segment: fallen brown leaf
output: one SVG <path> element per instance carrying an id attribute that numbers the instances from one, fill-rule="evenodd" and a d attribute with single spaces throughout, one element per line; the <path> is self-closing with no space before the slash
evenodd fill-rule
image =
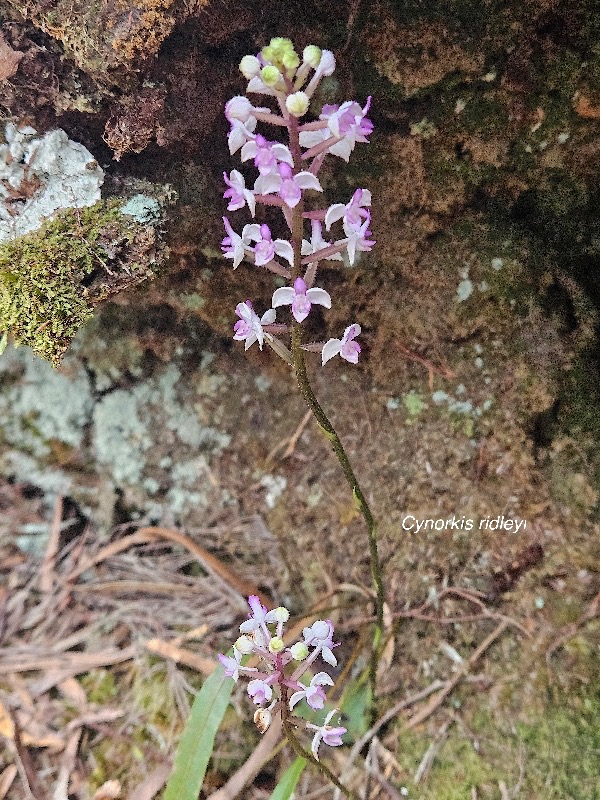
<path id="1" fill-rule="evenodd" d="M 198 671 L 207 676 L 211 674 L 214 670 L 217 662 L 213 659 L 203 657 L 191 651 L 169 642 L 158 639 L 151 639 L 146 641 L 146 649 L 150 652 L 165 658 L 169 658 L 177 662 L 182 663 Z"/>

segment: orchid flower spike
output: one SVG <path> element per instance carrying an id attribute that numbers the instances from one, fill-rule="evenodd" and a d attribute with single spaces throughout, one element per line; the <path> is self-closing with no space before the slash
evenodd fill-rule
<path id="1" fill-rule="evenodd" d="M 325 290 L 315 287 L 308 290 L 304 278 L 298 277 L 294 282 L 293 287 L 283 287 L 278 289 L 273 293 L 272 302 L 272 307 L 276 308 L 283 305 L 292 305 L 292 313 L 296 321 L 300 323 L 307 317 L 313 304 L 321 305 L 327 308 L 331 308 L 331 297 Z"/>

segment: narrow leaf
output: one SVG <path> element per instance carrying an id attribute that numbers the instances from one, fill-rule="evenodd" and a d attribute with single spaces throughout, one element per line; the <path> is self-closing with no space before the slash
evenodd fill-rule
<path id="1" fill-rule="evenodd" d="M 299 756 L 287 769 L 278 783 L 270 797 L 270 800 L 289 800 L 293 793 L 300 776 L 306 765 L 307 760 Z"/>
<path id="2" fill-rule="evenodd" d="M 214 671 L 205 681 L 195 699 L 181 738 L 175 758 L 174 769 L 166 788 L 163 800 L 197 800 L 205 775 L 214 744 L 215 737 L 228 706 L 234 683 L 230 677 L 226 677 L 222 666 L 218 665 Z"/>

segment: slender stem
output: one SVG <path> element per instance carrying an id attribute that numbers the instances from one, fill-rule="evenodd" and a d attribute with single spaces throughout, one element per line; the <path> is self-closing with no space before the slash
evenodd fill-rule
<path id="1" fill-rule="evenodd" d="M 288 704 L 288 697 L 287 688 L 284 683 L 280 683 L 281 699 L 281 705 L 280 710 L 283 729 L 285 735 L 296 755 L 305 759 L 312 764 L 321 772 L 350 800 L 358 800 L 357 796 L 350 790 L 340 782 L 333 772 L 324 764 L 315 757 L 312 752 L 306 750 L 298 740 L 295 734 L 293 724 L 290 722 Z"/>
<path id="2" fill-rule="evenodd" d="M 287 739 L 296 755 L 305 759 L 316 767 L 321 772 L 350 800 L 358 800 L 357 795 L 341 783 L 332 771 L 323 763 L 315 758 L 312 753 L 304 748 L 295 735 L 292 724 L 286 719 L 284 719 L 282 713 L 283 725 L 283 729 Z"/>
<path id="3" fill-rule="evenodd" d="M 294 320 L 291 333 L 291 346 L 294 369 L 299 389 L 322 431 L 330 443 L 350 487 L 357 506 L 365 521 L 368 533 L 371 572 L 376 598 L 376 621 L 373 639 L 369 673 L 369 678 L 372 695 L 372 711 L 374 711 L 378 659 L 383 640 L 383 628 L 384 592 L 377 542 L 377 526 L 373 515 L 352 468 L 350 461 L 339 437 L 313 392 L 307 373 L 302 346 L 302 326 Z M 300 275 L 302 262 L 301 251 L 304 206 L 302 199 L 293 210 L 292 219 L 292 243 L 294 254 L 292 270 L 292 281 Z M 289 125 L 290 149 L 294 162 L 294 172 L 301 170 L 301 151 L 299 141 L 298 121 L 292 117 Z"/>

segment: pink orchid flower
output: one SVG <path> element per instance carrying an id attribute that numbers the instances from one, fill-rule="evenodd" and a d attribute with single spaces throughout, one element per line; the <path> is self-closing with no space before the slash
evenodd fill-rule
<path id="1" fill-rule="evenodd" d="M 277 193 L 286 205 L 290 208 L 294 208 L 300 201 L 302 194 L 302 190 L 309 189 L 323 192 L 322 187 L 315 175 L 307 171 L 300 171 L 294 175 L 289 164 L 280 161 L 276 172 L 258 176 L 254 186 L 254 191 L 263 194 L 270 194 Z"/>
<path id="2" fill-rule="evenodd" d="M 269 174 L 277 169 L 278 163 L 283 162 L 293 166 L 293 160 L 290 151 L 288 147 L 280 143 L 267 141 L 262 135 L 258 134 L 253 140 L 246 142 L 242 148 L 241 155 L 241 159 L 243 162 L 253 158 L 255 166 L 261 175 Z"/>
<path id="3" fill-rule="evenodd" d="M 318 761 L 318 749 L 322 740 L 327 746 L 339 746 L 343 744 L 341 737 L 348 731 L 345 727 L 335 727 L 328 724 L 338 710 L 335 709 L 328 713 L 322 726 L 317 726 L 310 723 L 306 723 L 306 727 L 316 731 L 311 744 L 311 752 Z"/>
<path id="4" fill-rule="evenodd" d="M 241 236 L 234 231 L 227 217 L 222 217 L 227 235 L 221 242 L 221 248 L 225 257 L 233 260 L 233 268 L 236 269 L 245 257 L 246 249 L 250 247 L 249 230 L 254 226 L 250 225 L 244 226 Z"/>
<path id="5" fill-rule="evenodd" d="M 241 209 L 247 204 L 251 214 L 254 218 L 256 202 L 254 193 L 245 187 L 245 180 L 242 174 L 237 170 L 232 170 L 228 177 L 225 171 L 223 175 L 225 183 L 229 187 L 224 193 L 224 198 L 230 200 L 226 210 L 232 211 Z"/>
<path id="6" fill-rule="evenodd" d="M 304 640 L 306 645 L 316 647 L 311 656 L 311 661 L 319 652 L 324 660 L 333 666 L 337 666 L 337 660 L 333 654 L 332 648 L 336 646 L 333 642 L 333 625 L 331 620 L 318 620 L 311 626 L 303 629 Z"/>
<path id="7" fill-rule="evenodd" d="M 325 218 L 325 226 L 328 232 L 333 223 L 340 219 L 343 219 L 344 228 L 353 229 L 360 228 L 369 213 L 365 207 L 371 206 L 371 191 L 364 189 L 357 189 L 348 204 L 334 204 L 328 208 Z"/>
<path id="8" fill-rule="evenodd" d="M 255 253 L 255 262 L 256 266 L 263 266 L 270 263 L 276 255 L 287 260 L 292 266 L 293 260 L 293 250 L 289 241 L 280 239 L 273 240 L 269 226 L 265 224 L 260 225 L 256 224 L 252 224 L 244 227 L 244 233 L 248 240 L 257 242 L 252 251 Z"/>
<path id="9" fill-rule="evenodd" d="M 327 152 L 342 158 L 348 162 L 357 141 L 368 143 L 368 137 L 373 129 L 373 124 L 366 116 L 370 107 L 371 97 L 369 96 L 363 108 L 355 101 L 345 101 L 341 106 L 333 105 L 324 105 L 319 119 L 327 122 L 327 126 L 319 130 L 300 131 L 300 144 L 304 147 L 311 148 L 331 138 L 332 142 Z"/>
<path id="10" fill-rule="evenodd" d="M 321 305 L 327 308 L 331 308 L 331 297 L 325 290 L 318 288 L 307 289 L 307 286 L 303 278 L 299 277 L 294 281 L 293 287 L 283 287 L 278 289 L 273 293 L 272 300 L 272 307 L 276 308 L 283 305 L 292 305 L 292 313 L 296 321 L 300 323 L 307 317 L 313 304 Z"/>
<path id="11" fill-rule="evenodd" d="M 322 352 L 322 365 L 338 354 L 347 361 L 354 364 L 358 363 L 358 358 L 361 348 L 359 344 L 353 340 L 361 333 L 361 327 L 358 323 L 354 323 L 346 328 L 342 340 L 333 338 L 329 340 L 323 347 Z"/>
<path id="12" fill-rule="evenodd" d="M 311 680 L 309 685 L 293 693 L 289 701 L 289 707 L 291 711 L 297 703 L 304 699 L 313 710 L 318 710 L 324 707 L 325 695 L 322 685 L 335 685 L 332 679 L 326 672 L 318 672 Z"/>
<path id="13" fill-rule="evenodd" d="M 241 662 L 242 654 L 233 647 L 234 657 L 232 658 L 225 655 L 219 654 L 218 659 L 225 669 L 225 676 L 233 678 L 236 683 L 239 678 L 240 673 L 249 674 L 259 671 L 255 668 L 241 666 Z"/>
<path id="14" fill-rule="evenodd" d="M 249 696 L 255 704 L 259 705 L 271 700 L 273 693 L 272 687 L 269 684 L 269 682 L 263 679 L 255 679 L 250 681 L 247 687 L 247 692 Z M 274 680 L 275 674 L 268 679 L 270 680 Z"/>
<path id="15" fill-rule="evenodd" d="M 262 350 L 265 334 L 263 326 L 273 324 L 276 318 L 276 311 L 272 308 L 268 310 L 259 318 L 253 309 L 251 301 L 249 300 L 237 305 L 235 311 L 236 315 L 241 318 L 234 324 L 234 340 L 239 341 L 245 341 L 245 351 L 254 343 L 258 340 L 260 349 Z M 244 628 L 240 625 L 240 631 L 244 633 L 250 632 Z"/>
<path id="16" fill-rule="evenodd" d="M 347 239 L 347 249 L 350 266 L 354 264 L 357 251 L 362 252 L 368 252 L 372 249 L 376 242 L 375 240 L 370 238 L 372 234 L 369 228 L 371 216 L 370 212 L 366 212 L 366 216 L 362 224 L 358 226 L 344 224 L 344 228 Z"/>

